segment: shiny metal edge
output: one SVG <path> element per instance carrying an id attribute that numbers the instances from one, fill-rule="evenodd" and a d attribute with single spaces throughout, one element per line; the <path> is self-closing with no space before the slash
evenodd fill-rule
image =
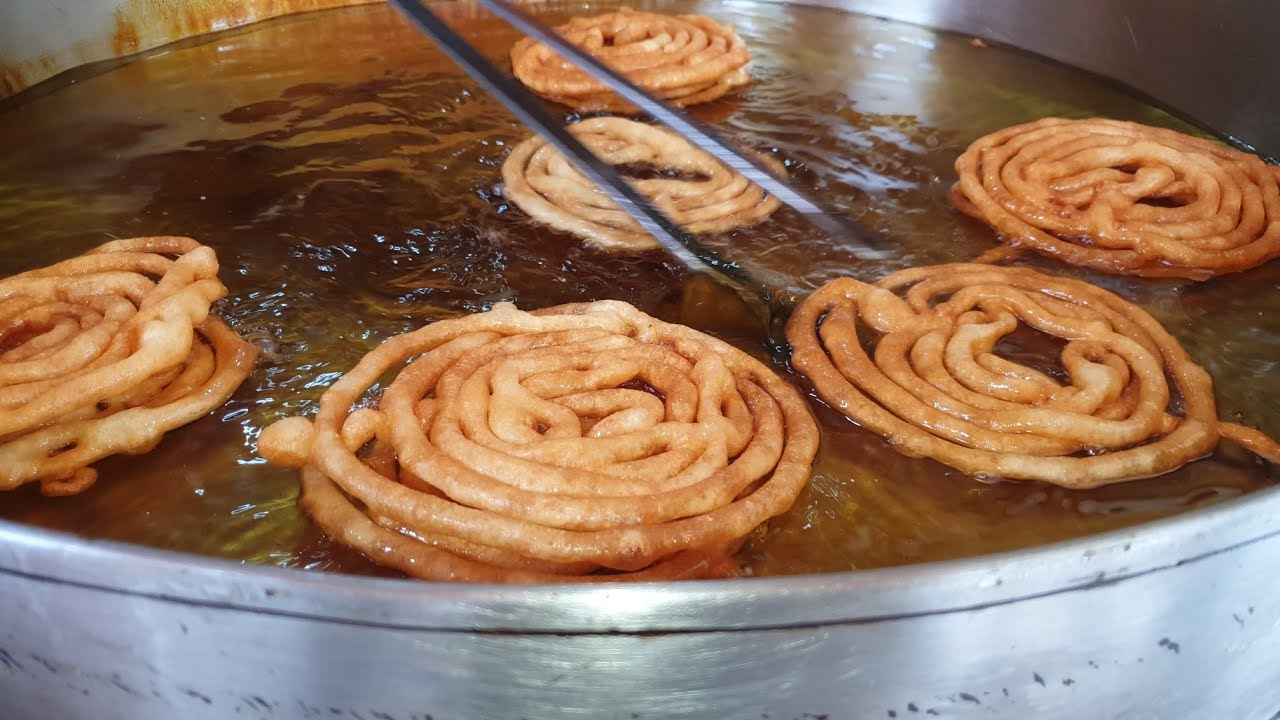
<path id="1" fill-rule="evenodd" d="M 1125 581 L 1280 535 L 1280 488 L 1273 488 L 1194 512 L 1099 535 L 1012 552 L 941 562 L 834 574 L 652 584 L 584 585 L 469 585 L 372 578 L 263 566 L 91 539 L 0 521 L 0 574 L 209 607 L 371 626 L 467 632 L 583 633 L 725 631 L 862 622 L 964 611 Z"/>
<path id="2" fill-rule="evenodd" d="M 1280 77 L 1280 52 L 1277 48 L 1276 29 L 1280 27 L 1280 2 L 1245 0 L 1170 3 L 1164 0 L 1106 0 L 1028 3 L 1023 0 L 800 0 L 799 4 L 825 7 L 970 35 L 1018 48 L 1118 81 L 1180 115 L 1274 161 L 1280 158 L 1280 96 L 1276 78 Z M 786 4 L 788 0 L 761 0 Z"/>

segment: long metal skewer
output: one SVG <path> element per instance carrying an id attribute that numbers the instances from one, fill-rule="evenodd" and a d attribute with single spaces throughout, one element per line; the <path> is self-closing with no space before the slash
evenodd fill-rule
<path id="1" fill-rule="evenodd" d="M 819 202 L 807 193 L 791 184 L 785 175 L 733 147 L 711 128 L 679 109 L 669 105 L 651 95 L 589 53 L 569 42 L 509 0 L 476 0 L 483 6 L 524 33 L 543 43 L 638 108 L 685 138 L 804 216 L 814 225 L 851 246 L 850 250 L 860 259 L 884 259 L 890 255 L 882 238 L 834 213 L 822 209 Z"/>
<path id="2" fill-rule="evenodd" d="M 745 300 L 768 316 L 772 315 L 773 295 L 768 289 L 734 264 L 726 262 L 665 216 L 608 164 L 598 158 L 565 129 L 562 122 L 548 114 L 539 99 L 513 78 L 497 68 L 431 10 L 417 0 L 388 0 L 398 8 L 442 50 L 519 119 L 561 151 L 586 177 L 606 192 L 615 203 L 632 217 L 672 255 L 691 271 L 713 273 Z"/>

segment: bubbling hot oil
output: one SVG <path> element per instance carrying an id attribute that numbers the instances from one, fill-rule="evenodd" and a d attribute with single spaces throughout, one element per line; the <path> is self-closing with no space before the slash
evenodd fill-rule
<path id="1" fill-rule="evenodd" d="M 150 454 L 104 460 L 98 485 L 79 497 L 47 500 L 30 487 L 0 496 L 0 516 L 81 534 L 252 562 L 360 573 L 390 573 L 325 539 L 297 509 L 297 474 L 262 463 L 253 444 L 263 424 L 313 409 L 323 390 L 382 339 L 430 321 L 480 311 L 507 299 L 529 308 L 604 298 L 623 299 L 658 317 L 713 332 L 766 360 L 804 388 L 752 319 L 729 310 L 718 290 L 652 254 L 609 256 L 532 223 L 502 198 L 498 169 L 510 146 L 528 132 L 383 5 L 301 15 L 175 47 L 31 96 L 0 117 L 0 276 L 56 261 L 116 236 L 190 234 L 217 249 L 230 295 L 220 306 L 235 326 L 264 350 L 258 370 L 214 416 L 172 433 Z M 824 237 L 784 209 L 763 225 L 708 241 L 792 300 L 839 275 L 873 279 L 906 266 L 971 259 L 994 245 L 990 231 L 950 211 L 945 198 L 955 158 L 971 140 L 1001 127 L 1048 115 L 1113 117 L 1191 130 L 1171 117 L 1081 73 L 1018 52 L 973 46 L 964 38 L 823 9 L 739 2 L 732 20 L 752 50 L 754 83 L 740 94 L 693 110 L 742 142 L 777 155 L 797 181 L 893 240 L 900 251 L 887 263 L 860 263 L 841 239 Z M 930 460 L 907 458 L 814 399 L 825 435 L 812 482 L 791 510 L 754 534 L 742 557 L 757 575 L 839 571 L 988 553 L 1078 536 L 1188 510 L 1271 484 L 1268 470 L 1232 448 L 1164 477 L 1078 493 L 1032 483 L 980 483 Z M 1203 284 L 1105 277 L 1029 259 L 1039 268 L 1096 282 L 1151 310 L 1216 378 L 1221 414 L 1280 434 L 1280 320 L 1266 299 L 1280 284 L 1280 263 Z M 449 19 L 491 57 L 501 61 L 517 35 L 465 6 L 448 5 Z M 1007 354 L 1030 357 L 1054 349 L 1032 332 L 1006 339 Z M 717 14 L 717 5 L 680 2 L 649 5 L 650 9 Z M 547 4 L 550 21 L 606 8 Z"/>

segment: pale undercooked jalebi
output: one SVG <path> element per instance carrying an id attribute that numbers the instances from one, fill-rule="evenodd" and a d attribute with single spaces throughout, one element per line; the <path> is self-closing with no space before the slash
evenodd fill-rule
<path id="1" fill-rule="evenodd" d="M 38 481 L 47 496 L 81 493 L 97 479 L 91 464 L 109 455 L 143 453 L 154 447 L 168 431 L 197 419 L 224 403 L 252 370 L 257 351 L 218 319 L 209 317 L 210 305 L 227 291 L 217 278 L 218 264 L 214 252 L 187 237 L 150 237 L 115 241 L 63 262 L 0 280 L 0 490 Z"/>
<path id="2" fill-rule="evenodd" d="M 1162 474 L 1211 453 L 1224 437 L 1273 462 L 1280 462 L 1280 447 L 1258 431 L 1218 420 L 1211 378 L 1158 322 L 1140 308 L 1090 284 L 1022 269 L 972 264 L 954 264 L 903 270 L 872 285 L 845 278 L 826 284 L 802 303 L 786 327 L 795 367 L 810 379 L 822 399 L 857 423 L 885 437 L 903 454 L 931 457 L 973 476 L 1044 481 L 1071 488 L 1086 488 Z M 1002 356 L 1001 342 L 1023 325 L 1062 344 L 1056 365 L 1034 368 Z"/>
<path id="3" fill-rule="evenodd" d="M 636 188 L 677 224 L 692 233 L 715 233 L 762 222 L 779 207 L 779 202 L 756 185 L 669 130 L 621 118 L 593 118 L 569 126 L 570 132 L 605 162 L 616 167 L 640 169 L 654 176 L 631 181 Z M 536 135 L 516 145 L 502 167 L 505 197 L 537 220 L 583 238 L 589 244 L 608 250 L 640 251 L 657 247 L 657 242 L 579 172 L 557 150 Z M 761 154 L 760 159 L 783 173 L 782 163 Z"/>
<path id="4" fill-rule="evenodd" d="M 1154 277 L 1168 276 L 1202 280 L 1216 275 L 1247 270 L 1280 255 L 1280 168 L 1267 165 L 1256 156 L 1167 129 L 1107 119 L 1068 120 L 1049 118 L 995 132 L 974 142 L 955 162 L 959 179 L 950 196 L 957 209 L 992 226 L 1011 249 L 1027 248 L 1072 264 L 1112 273 Z"/>
<path id="5" fill-rule="evenodd" d="M 426 579 L 511 582 L 671 579 L 726 575 L 735 569 L 729 557 L 751 530 L 790 507 L 807 482 L 819 439 L 816 424 L 798 392 L 758 361 L 724 343 L 686 327 L 660 322 L 621 302 L 603 301 L 526 313 L 505 302 L 484 313 L 441 321 L 385 341 L 324 393 L 314 422 L 296 416 L 266 427 L 258 450 L 272 463 L 302 468 L 302 506 L 326 533 L 380 563 Z M 373 407 L 366 407 L 368 390 L 394 368 L 400 370 Z"/>
<path id="6" fill-rule="evenodd" d="M 674 105 L 687 106 L 714 100 L 750 82 L 746 67 L 750 60 L 749 50 L 731 27 L 697 15 L 665 15 L 624 9 L 591 17 L 578 17 L 555 29 L 558 33 L 653 94 Z M 527 37 L 512 47 L 511 56 L 514 76 L 536 93 L 580 111 L 633 112 L 634 108 L 578 67 L 566 61 L 548 47 Z"/>

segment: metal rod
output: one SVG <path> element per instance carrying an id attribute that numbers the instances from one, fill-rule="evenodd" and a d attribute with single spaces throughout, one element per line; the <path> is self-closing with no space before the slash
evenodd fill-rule
<path id="1" fill-rule="evenodd" d="M 509 0 L 476 0 L 483 6 L 524 33 L 543 43 L 582 69 L 633 105 L 703 149 L 710 152 L 729 168 L 737 172 L 804 216 L 814 225 L 837 238 L 852 242 L 851 252 L 862 259 L 884 259 L 890 256 L 884 239 L 837 214 L 823 210 L 818 201 L 802 190 L 793 186 L 787 177 L 756 159 L 742 153 L 724 140 L 712 129 L 686 113 L 657 99 L 593 56 L 565 39 Z"/>
<path id="2" fill-rule="evenodd" d="M 561 151 L 585 176 L 608 194 L 612 200 L 687 268 L 695 272 L 710 271 L 726 281 L 736 292 L 757 307 L 763 302 L 765 315 L 771 314 L 772 295 L 762 284 L 754 280 L 735 265 L 724 261 L 665 216 L 608 164 L 601 160 L 583 145 L 543 108 L 542 101 L 507 74 L 499 70 L 433 12 L 417 0 L 389 0 L 456 63 L 523 122 Z"/>

